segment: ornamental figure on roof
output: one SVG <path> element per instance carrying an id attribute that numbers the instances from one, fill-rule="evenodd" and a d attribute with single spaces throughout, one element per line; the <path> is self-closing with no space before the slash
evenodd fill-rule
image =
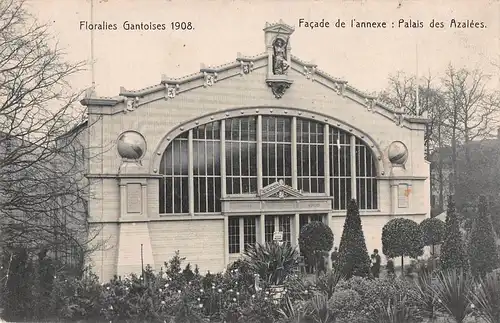
<path id="1" fill-rule="evenodd" d="M 289 67 L 287 59 L 287 43 L 281 38 L 277 38 L 274 42 L 273 46 L 274 50 L 273 59 L 273 74 L 278 75 L 285 75 Z"/>

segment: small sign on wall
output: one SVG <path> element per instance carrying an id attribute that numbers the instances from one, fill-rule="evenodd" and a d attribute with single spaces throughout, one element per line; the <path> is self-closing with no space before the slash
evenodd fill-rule
<path id="1" fill-rule="evenodd" d="M 131 184 L 127 184 L 127 213 L 141 213 L 142 211 L 142 188 L 141 184 L 138 184 L 135 183 Z"/>
<path id="2" fill-rule="evenodd" d="M 279 231 L 275 231 L 273 234 L 273 240 L 279 242 L 283 240 L 283 232 Z"/>
<path id="3" fill-rule="evenodd" d="M 399 184 L 398 187 L 398 207 L 401 208 L 408 208 L 409 206 L 409 201 L 411 193 L 412 186 L 409 184 Z"/>

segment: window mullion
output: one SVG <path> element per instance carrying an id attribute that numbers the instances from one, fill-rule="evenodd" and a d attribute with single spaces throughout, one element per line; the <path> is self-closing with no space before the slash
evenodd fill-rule
<path id="1" fill-rule="evenodd" d="M 260 192 L 260 191 L 263 187 L 263 173 L 262 152 L 262 116 L 258 114 L 257 119 L 257 127 L 256 131 L 257 139 L 257 152 L 256 150 L 257 158 L 257 191 Z"/>
<path id="2" fill-rule="evenodd" d="M 226 151 L 225 124 L 226 126 L 225 120 L 221 120 L 220 127 L 220 155 L 219 153 L 220 158 L 219 163 L 220 163 L 221 183 L 221 195 L 224 199 L 225 198 L 227 194 L 226 189 Z"/>
<path id="3" fill-rule="evenodd" d="M 329 130 L 329 125 L 325 123 L 324 128 L 324 132 L 323 136 L 324 140 L 324 173 L 323 175 L 325 180 L 324 181 L 324 186 L 325 194 L 326 196 L 330 196 L 330 175 L 331 177 L 330 170 L 330 155 Z"/>
<path id="4" fill-rule="evenodd" d="M 193 156 L 193 131 L 191 128 L 188 133 L 188 197 L 189 205 L 188 209 L 190 215 L 194 215 L 194 187 Z"/>
<path id="5" fill-rule="evenodd" d="M 243 253 L 244 251 L 244 247 L 245 243 L 244 240 L 245 236 L 244 219 L 245 218 L 241 217 L 239 219 L 239 229 L 240 235 L 239 233 L 240 247 L 240 253 Z"/>
<path id="6" fill-rule="evenodd" d="M 298 189 L 297 177 L 298 171 L 297 150 L 297 118 L 293 116 L 291 126 L 291 156 L 292 178 L 292 186 L 294 189 Z"/>
<path id="7" fill-rule="evenodd" d="M 356 171 L 356 166 L 358 163 L 356 159 L 356 137 L 352 135 L 350 137 L 350 152 L 351 180 L 351 198 L 357 200 L 357 191 L 356 178 L 357 176 Z"/>

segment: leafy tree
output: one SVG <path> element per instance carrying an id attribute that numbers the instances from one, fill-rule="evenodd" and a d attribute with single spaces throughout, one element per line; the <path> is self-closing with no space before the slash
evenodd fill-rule
<path id="1" fill-rule="evenodd" d="M 486 198 L 481 195 L 479 206 L 478 214 L 475 218 L 473 224 L 470 237 L 469 253 L 470 265 L 472 273 L 475 277 L 483 277 L 498 266 L 498 255 L 496 243 L 491 220 L 487 211 Z"/>
<path id="2" fill-rule="evenodd" d="M 422 234 L 419 225 L 413 220 L 402 218 L 397 218 L 389 221 L 383 228 L 382 235 L 383 252 L 388 258 L 401 257 L 401 271 L 404 276 L 404 257 L 407 256 L 413 258 L 423 255 L 423 249 Z"/>
<path id="3" fill-rule="evenodd" d="M 370 260 L 365 241 L 364 234 L 362 230 L 362 225 L 359 213 L 359 209 L 356 200 L 352 199 L 348 206 L 347 213 L 339 248 L 339 265 L 344 276 L 348 278 L 355 276 L 365 277 L 369 275 L 370 269 Z"/>
<path id="4" fill-rule="evenodd" d="M 437 218 L 429 218 L 423 220 L 419 225 L 422 235 L 423 244 L 426 246 L 432 246 L 432 253 L 434 256 L 434 246 L 441 243 L 444 239 L 445 231 L 445 223 Z"/>
<path id="5" fill-rule="evenodd" d="M 441 248 L 441 252 L 440 261 L 442 269 L 468 269 L 468 260 L 460 230 L 459 220 L 456 212 L 453 197 L 450 196 L 448 202 L 446 222 L 445 239 Z"/>
<path id="6" fill-rule="evenodd" d="M 324 253 L 330 251 L 333 246 L 334 236 L 331 228 L 322 222 L 318 221 L 312 221 L 304 226 L 301 230 L 299 237 L 299 245 L 300 251 L 303 255 L 307 263 L 311 265 L 318 265 Z"/>

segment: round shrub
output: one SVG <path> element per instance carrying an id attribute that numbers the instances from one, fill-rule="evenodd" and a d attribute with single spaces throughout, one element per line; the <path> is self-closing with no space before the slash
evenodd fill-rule
<path id="1" fill-rule="evenodd" d="M 391 219 L 383 228 L 382 233 L 383 252 L 388 258 L 401 257 L 402 267 L 402 274 L 403 272 L 403 257 L 407 256 L 412 258 L 416 258 L 422 255 L 424 245 L 422 239 L 422 233 L 418 224 L 413 220 L 402 218 Z"/>
<path id="2" fill-rule="evenodd" d="M 422 221 L 419 225 L 422 235 L 423 244 L 426 246 L 434 246 L 441 243 L 444 239 L 445 235 L 445 223 L 437 218 L 427 218 Z"/>
<path id="3" fill-rule="evenodd" d="M 363 318 L 368 320 L 374 317 L 381 306 L 385 306 L 396 297 L 400 299 L 404 300 L 404 306 L 414 308 L 418 303 L 418 291 L 413 283 L 404 279 L 398 278 L 373 279 L 372 280 L 355 276 L 348 280 L 341 282 L 337 285 L 336 293 L 352 291 L 359 295 L 361 302 L 355 311 L 357 312 L 356 320 L 349 320 L 346 322 L 363 322 Z M 357 304 L 352 302 L 348 303 L 346 302 L 343 304 Z M 332 311 L 334 311 L 334 306 L 332 300 Z M 351 311 L 350 310 L 344 310 L 343 313 Z"/>
<path id="4" fill-rule="evenodd" d="M 356 291 L 352 290 L 342 290 L 334 293 L 330 299 L 328 305 L 329 309 L 335 316 L 339 321 L 352 322 L 362 309 L 362 298 Z"/>
<path id="5" fill-rule="evenodd" d="M 316 257 L 318 254 L 322 254 L 323 252 L 331 250 L 333 246 L 334 236 L 331 228 L 322 222 L 318 221 L 312 221 L 304 226 L 301 230 L 299 237 L 299 245 L 300 251 L 310 264 L 317 261 Z"/>

